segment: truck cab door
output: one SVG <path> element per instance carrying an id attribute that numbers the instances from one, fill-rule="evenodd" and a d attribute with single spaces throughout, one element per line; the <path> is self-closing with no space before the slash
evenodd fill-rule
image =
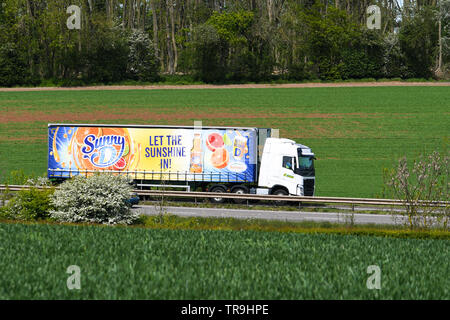
<path id="1" fill-rule="evenodd" d="M 294 172 L 294 169 L 296 164 L 295 157 L 287 156 L 283 156 L 282 159 L 282 165 L 280 179 L 280 184 L 288 188 L 290 194 L 296 194 L 296 190 L 297 182 L 296 176 Z"/>

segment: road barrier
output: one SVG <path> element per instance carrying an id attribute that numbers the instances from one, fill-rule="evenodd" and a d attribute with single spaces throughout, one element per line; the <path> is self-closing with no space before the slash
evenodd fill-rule
<path id="1" fill-rule="evenodd" d="M 319 203 L 348 204 L 353 205 L 396 206 L 419 205 L 424 206 L 443 207 L 448 208 L 450 201 L 432 201 L 418 200 L 413 203 L 408 203 L 404 200 L 390 199 L 352 198 L 338 197 L 292 196 L 274 195 L 239 194 L 231 193 L 199 192 L 174 191 L 170 190 L 134 190 L 135 193 L 141 196 L 158 197 L 183 198 L 194 198 L 195 202 L 198 199 L 212 198 L 235 199 L 251 201 L 250 200 L 285 202 L 312 203 Z M 28 189 L 33 186 L 21 185 L 0 185 L 0 191 L 19 191 L 23 189 Z M 36 187 L 40 189 L 45 187 Z"/>

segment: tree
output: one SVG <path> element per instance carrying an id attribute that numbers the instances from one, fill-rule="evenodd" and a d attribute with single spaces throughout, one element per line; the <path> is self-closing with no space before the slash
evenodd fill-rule
<path id="1" fill-rule="evenodd" d="M 431 77 L 433 74 L 433 67 L 435 63 L 435 58 L 437 54 L 438 44 L 438 23 L 434 9 L 427 7 L 423 7 L 419 12 L 410 19 L 405 20 L 399 35 L 400 46 L 405 56 L 408 68 L 412 71 L 414 77 L 427 78 Z"/>
<path id="2" fill-rule="evenodd" d="M 304 14 L 307 27 L 308 38 L 306 43 L 311 61 L 315 64 L 316 68 L 317 76 L 323 79 L 328 80 L 338 79 L 342 77 L 341 73 L 343 65 L 342 57 L 342 53 L 345 48 L 351 47 L 354 42 L 358 39 L 359 33 L 357 25 L 351 22 L 345 12 L 334 8 L 329 8 L 324 17 L 321 16 L 320 11 L 324 7 L 315 5 L 310 10 L 306 10 Z"/>
<path id="3" fill-rule="evenodd" d="M 385 47 L 383 38 L 381 34 L 378 30 L 371 30 L 361 29 L 361 32 L 355 32 L 355 37 L 351 44 L 343 49 L 342 56 L 342 60 L 343 64 L 341 70 L 341 77 L 344 79 L 379 78 L 383 76 L 384 57 Z"/>
<path id="4" fill-rule="evenodd" d="M 1 45 L 0 46 L 0 86 L 4 86 L 8 87 L 33 83 L 36 84 L 33 80 L 25 59 L 23 58 L 22 53 L 16 45 L 11 43 L 6 43 Z"/>
<path id="5" fill-rule="evenodd" d="M 438 29 L 439 27 L 439 53 L 437 66 L 436 71 L 436 75 L 441 77 L 445 76 L 445 72 L 450 73 L 450 67 L 445 64 L 450 61 L 450 0 L 440 0 L 439 3 L 439 15 L 438 13 L 439 24 Z"/>
<path id="6" fill-rule="evenodd" d="M 408 68 L 406 64 L 406 59 L 404 54 L 401 49 L 398 34 L 394 33 L 390 33 L 385 36 L 383 40 L 384 45 L 383 66 L 383 73 L 386 78 L 410 78 L 414 75 Z"/>
<path id="7" fill-rule="evenodd" d="M 120 81 L 126 79 L 127 72 L 127 65 L 129 50 L 127 38 L 127 32 L 122 30 L 118 26 L 113 26 L 107 21 L 98 20 L 96 28 L 91 32 L 95 34 L 92 39 L 89 45 L 84 51 L 83 57 L 84 61 L 83 66 L 83 72 L 86 82 L 110 83 Z"/>
<path id="8" fill-rule="evenodd" d="M 216 82 L 223 81 L 225 77 L 225 67 L 223 63 L 223 54 L 224 48 L 217 31 L 212 25 L 204 24 L 195 28 L 194 31 L 192 47 L 193 53 L 193 68 L 195 77 L 206 82 Z"/>
<path id="9" fill-rule="evenodd" d="M 435 70 L 450 71 L 449 57 L 450 45 L 449 0 L 433 0 L 405 1 L 402 8 L 397 0 L 295 0 L 145 0 L 2 0 L 0 8 L 0 41 L 2 48 L 2 85 L 32 84 L 42 80 L 51 80 L 57 83 L 70 85 L 97 82 L 117 82 L 126 78 L 139 79 L 136 75 L 127 71 L 130 43 L 128 37 L 136 29 L 148 34 L 154 49 L 148 54 L 157 56 L 158 69 L 164 73 L 173 74 L 181 71 L 207 81 L 266 81 L 277 76 L 298 80 L 320 78 L 324 80 L 375 77 L 431 77 Z M 372 4 L 379 5 L 382 15 L 382 30 L 366 31 L 367 7 Z M 68 30 L 66 23 L 68 16 L 66 10 L 69 5 L 76 5 L 81 7 L 81 30 Z M 218 36 L 217 48 L 210 47 L 215 43 L 212 27 Z M 20 78 L 12 73 L 15 68 L 25 75 Z M 213 52 L 212 61 L 207 62 L 205 53 Z M 205 66 L 214 67 L 208 72 Z"/>

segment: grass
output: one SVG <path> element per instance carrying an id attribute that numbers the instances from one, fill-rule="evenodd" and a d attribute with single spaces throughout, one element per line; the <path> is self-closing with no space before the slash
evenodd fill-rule
<path id="1" fill-rule="evenodd" d="M 336 223 L 325 221 L 321 222 L 317 221 L 290 221 L 258 219 L 252 218 L 245 219 L 226 217 L 186 217 L 174 215 L 169 212 L 163 212 L 156 215 L 141 215 L 137 221 L 129 227 L 147 228 L 154 229 L 188 230 L 251 231 L 291 233 L 318 234 L 349 235 L 370 236 L 396 238 L 411 239 L 435 239 L 450 240 L 450 233 L 448 229 L 439 228 L 423 229 L 418 228 L 412 229 L 403 225 L 359 224 L 355 225 L 350 219 L 343 218 L 342 222 Z M 29 224 L 63 225 L 70 226 L 104 226 L 100 224 L 86 223 L 61 223 L 51 218 L 32 220 L 12 220 L 7 217 L 0 217 L 0 223 L 11 224 L 18 224 L 16 223 Z"/>
<path id="2" fill-rule="evenodd" d="M 252 219 L 223 218 L 205 217 L 180 217 L 169 213 L 153 216 L 140 216 L 139 226 L 143 226 L 149 228 L 179 230 L 213 230 L 246 231 L 281 232 L 286 232 L 314 234 L 355 235 L 386 237 L 396 238 L 427 239 L 437 239 L 450 240 L 450 232 L 444 229 L 416 230 L 412 230 L 400 225 L 387 225 L 367 224 L 355 225 L 349 220 L 339 223 L 308 221 L 293 222 L 276 220 Z"/>
<path id="3" fill-rule="evenodd" d="M 53 223 L 26 224 L 0 222 L 0 299 L 449 299 L 449 232 L 437 231 L 411 231 L 384 226 L 350 226 L 308 222 L 294 223 L 275 221 L 204 218 L 185 218 L 168 215 L 162 218 L 145 216 L 137 227 L 109 227 L 89 225 L 60 225 Z M 203 120 L 203 125 L 272 127 L 281 129 L 281 135 L 312 147 L 317 156 L 317 195 L 331 196 L 374 197 L 381 193 L 383 167 L 392 167 L 398 157 L 405 155 L 412 159 L 421 152 L 448 151 L 449 100 L 447 87 L 378 87 L 374 88 L 237 89 L 203 90 L 0 92 L 0 173 L 2 182 L 10 176 L 18 181 L 26 175 L 45 173 L 47 160 L 47 122 L 166 124 L 192 125 L 194 120 Z M 81 267 L 81 290 L 69 291 L 66 286 L 67 268 L 70 264 Z M 381 290 L 366 289 L 367 269 L 369 265 L 378 265 L 382 270 Z"/>
<path id="4" fill-rule="evenodd" d="M 281 136 L 293 139 L 312 148 L 318 159 L 316 163 L 317 195 L 324 196 L 373 197 L 381 196 L 383 167 L 394 167 L 397 159 L 405 154 L 409 159 L 434 150 L 443 151 L 448 150 L 450 116 L 449 112 L 448 87 L 374 87 L 370 88 L 297 88 L 178 90 L 80 91 L 26 92 L 0 92 L 0 113 L 8 120 L 0 123 L 0 174 L 3 180 L 12 170 L 24 169 L 27 174 L 45 174 L 47 161 L 47 123 L 52 122 L 192 125 L 194 120 L 202 120 L 205 126 L 242 126 L 279 128 Z"/>
<path id="5" fill-rule="evenodd" d="M 233 209 L 254 210 L 281 211 L 292 211 L 313 212 L 333 212 L 352 213 L 385 214 L 392 214 L 393 210 L 399 209 L 403 209 L 403 207 L 393 207 L 383 206 L 379 207 L 379 210 L 373 209 L 358 209 L 358 206 L 355 206 L 355 210 L 352 210 L 351 205 L 340 207 L 336 207 L 317 204 L 314 205 L 302 204 L 300 209 L 297 203 L 283 205 L 281 206 L 278 205 L 274 206 L 272 201 L 255 201 L 249 202 L 249 205 L 245 204 L 238 204 L 231 202 L 219 204 L 213 203 L 206 199 L 198 200 L 196 203 L 188 200 L 186 201 L 174 199 L 170 201 L 167 196 L 164 204 L 165 206 L 186 207 L 215 208 Z M 140 205 L 156 205 L 161 201 L 154 197 L 154 200 L 144 200 L 139 202 Z"/>
<path id="6" fill-rule="evenodd" d="M 450 242 L 445 240 L 394 239 L 368 236 L 240 231 L 171 230 L 115 227 L 8 224 L 0 223 L 0 250 L 2 257 L 0 261 L 0 299 L 450 299 L 448 254 Z M 70 265 L 78 265 L 81 270 L 81 290 L 68 290 L 65 284 L 69 275 L 65 272 Z M 381 290 L 370 290 L 365 286 L 369 275 L 366 270 L 372 264 L 381 268 Z"/>

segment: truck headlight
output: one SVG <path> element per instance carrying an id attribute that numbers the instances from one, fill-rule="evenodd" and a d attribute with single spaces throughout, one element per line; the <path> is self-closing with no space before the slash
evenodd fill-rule
<path id="1" fill-rule="evenodd" d="M 303 186 L 298 184 L 297 187 L 297 195 L 303 196 L 304 195 Z"/>

